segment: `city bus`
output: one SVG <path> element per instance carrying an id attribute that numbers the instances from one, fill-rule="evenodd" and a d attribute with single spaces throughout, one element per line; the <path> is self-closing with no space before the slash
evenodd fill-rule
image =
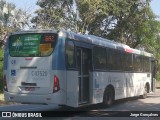
<path id="1" fill-rule="evenodd" d="M 146 98 L 148 93 L 152 91 L 153 82 L 152 71 L 152 64 L 154 60 L 153 54 L 136 49 L 131 48 L 128 46 L 114 41 L 91 35 L 83 35 L 68 31 L 40 30 L 30 30 L 26 31 L 16 32 L 8 35 L 4 53 L 4 69 L 3 73 L 4 91 L 5 100 L 8 101 L 21 103 L 44 104 L 49 104 L 54 103 L 58 105 L 63 105 L 73 107 L 77 107 L 94 104 L 101 103 L 105 104 L 107 106 L 111 106 L 115 100 L 131 97 L 138 96 L 142 98 Z"/>

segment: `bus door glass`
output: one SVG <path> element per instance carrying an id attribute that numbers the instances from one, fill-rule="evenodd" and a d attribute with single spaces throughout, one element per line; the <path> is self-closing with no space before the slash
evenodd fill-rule
<path id="1" fill-rule="evenodd" d="M 77 62 L 78 69 L 79 75 L 78 74 L 79 84 L 79 104 L 88 103 L 89 101 L 89 77 L 90 63 L 91 59 L 90 57 L 90 53 L 91 53 L 89 49 L 81 48 L 77 48 L 76 52 Z"/>

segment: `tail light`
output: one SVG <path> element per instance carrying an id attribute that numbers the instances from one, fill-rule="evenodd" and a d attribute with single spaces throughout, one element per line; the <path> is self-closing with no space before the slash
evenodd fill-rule
<path id="1" fill-rule="evenodd" d="M 54 78 L 53 89 L 53 93 L 58 92 L 60 89 L 59 79 L 55 74 Z"/>
<path id="2" fill-rule="evenodd" d="M 3 82 L 5 92 L 6 91 L 8 91 L 7 86 L 6 75 L 4 75 Z"/>

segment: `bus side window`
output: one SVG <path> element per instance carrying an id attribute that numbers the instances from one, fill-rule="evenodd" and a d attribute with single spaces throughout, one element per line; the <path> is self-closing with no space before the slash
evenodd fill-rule
<path id="1" fill-rule="evenodd" d="M 108 53 L 108 66 L 109 70 L 122 70 L 121 65 L 122 64 L 121 61 L 122 63 L 121 56 L 121 51 L 120 51 L 113 49 L 107 49 L 109 50 Z"/>
<path id="2" fill-rule="evenodd" d="M 142 59 L 140 55 L 136 54 L 134 54 L 133 57 L 133 63 L 134 71 L 137 72 L 142 72 L 142 70 L 141 59 Z"/>
<path id="3" fill-rule="evenodd" d="M 121 51 L 115 50 L 114 51 L 114 62 L 115 68 L 114 66 L 115 70 L 121 70 L 121 63 L 122 65 L 121 60 L 122 62 L 121 57 Z"/>
<path id="4" fill-rule="evenodd" d="M 75 52 L 74 48 L 75 49 L 73 41 L 68 40 L 66 43 L 66 60 L 67 68 L 75 68 L 75 56 L 74 58 L 75 55 L 74 50 Z"/>
<path id="5" fill-rule="evenodd" d="M 106 49 L 98 46 L 94 46 L 93 51 L 93 63 L 94 69 L 105 70 L 106 68 L 106 57 L 107 59 Z"/>
<path id="6" fill-rule="evenodd" d="M 108 66 L 107 66 L 109 70 L 114 70 L 114 54 L 112 53 L 114 53 L 112 49 L 108 49 L 108 58 L 107 63 L 108 61 Z"/>
<path id="7" fill-rule="evenodd" d="M 121 58 L 122 64 L 121 62 L 122 65 L 121 70 L 124 71 L 126 70 L 126 56 L 125 58 L 126 53 L 125 52 L 121 52 Z"/>
<path id="8" fill-rule="evenodd" d="M 132 54 L 128 53 L 127 52 L 125 58 L 126 56 L 125 60 L 126 58 L 126 66 L 125 70 L 128 71 L 133 71 L 132 58 Z"/>
<path id="9" fill-rule="evenodd" d="M 151 71 L 150 68 L 150 62 L 149 57 L 144 56 L 143 59 L 144 66 L 143 64 L 143 66 L 144 68 L 143 67 L 144 72 L 150 72 Z"/>

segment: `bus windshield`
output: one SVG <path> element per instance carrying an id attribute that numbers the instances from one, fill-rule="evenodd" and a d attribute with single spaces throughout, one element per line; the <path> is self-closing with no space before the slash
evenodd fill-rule
<path id="1" fill-rule="evenodd" d="M 9 52 L 12 57 L 39 57 L 48 56 L 53 52 L 57 39 L 57 34 L 51 33 L 28 33 L 24 34 L 21 34 L 11 35 L 9 39 Z"/>

